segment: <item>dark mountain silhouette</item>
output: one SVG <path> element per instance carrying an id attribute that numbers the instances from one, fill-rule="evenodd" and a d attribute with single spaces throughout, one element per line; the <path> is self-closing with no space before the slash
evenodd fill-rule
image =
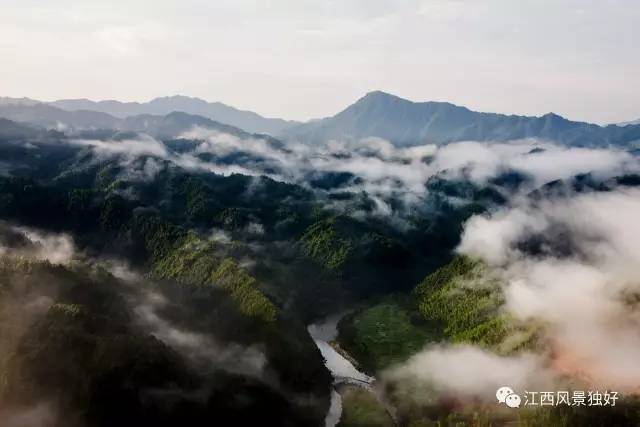
<path id="1" fill-rule="evenodd" d="M 143 132 L 158 138 L 173 138 L 195 128 L 214 129 L 218 131 L 239 136 L 246 137 L 251 134 L 241 129 L 225 124 L 219 123 L 207 118 L 182 112 L 174 112 L 164 115 L 151 115 L 147 114 L 132 116 L 123 119 L 115 117 L 105 113 L 84 110 L 72 111 L 63 110 L 46 104 L 20 105 L 0 105 L 0 118 L 11 124 L 3 127 L 2 132 L 12 132 L 22 136 L 29 132 L 36 135 L 39 131 L 32 126 L 69 132 L 92 131 L 120 131 Z"/>
<path id="2" fill-rule="evenodd" d="M 228 124 L 242 129 L 252 133 L 264 133 L 274 135 L 298 123 L 275 118 L 266 118 L 250 111 L 245 111 L 217 102 L 208 102 L 199 98 L 181 96 L 158 97 L 148 102 L 141 103 L 135 102 L 123 102 L 111 100 L 97 102 L 85 99 L 71 99 L 54 101 L 49 104 L 67 111 L 87 110 L 103 112 L 119 118 L 143 114 L 158 115 L 166 115 L 175 111 L 202 116 L 218 122 Z"/>
<path id="3" fill-rule="evenodd" d="M 0 103 L 0 116 L 12 120 L 60 130 L 87 130 L 106 129 L 140 131 L 162 138 L 174 137 L 196 126 L 237 134 L 237 132 L 274 134 L 283 138 L 312 143 L 320 143 L 331 140 L 357 140 L 368 137 L 384 138 L 399 146 L 408 146 L 428 143 L 441 144 L 464 140 L 487 141 L 506 141 L 525 138 L 539 138 L 574 146 L 605 146 L 612 145 L 627 146 L 640 141 L 640 124 L 601 126 L 589 123 L 572 121 L 553 113 L 535 117 L 476 112 L 467 108 L 444 102 L 413 102 L 381 91 L 369 93 L 335 116 L 305 123 L 279 121 L 280 125 L 274 125 L 273 119 L 265 119 L 255 114 L 232 109 L 240 114 L 235 117 L 213 114 L 214 109 L 230 111 L 226 105 L 208 103 L 197 98 L 177 97 L 158 98 L 145 104 L 110 101 L 67 100 L 46 104 L 23 98 L 3 98 Z M 250 123 L 241 118 L 250 116 L 257 120 Z"/>
<path id="4" fill-rule="evenodd" d="M 29 123 L 43 127 L 50 128 L 56 128 L 62 130 L 69 128 L 86 129 L 112 129 L 116 128 L 120 120 L 114 117 L 104 113 L 93 111 L 82 110 L 76 111 L 67 111 L 44 104 L 6 104 L 0 106 L 0 117 L 19 122 Z"/>
<path id="5" fill-rule="evenodd" d="M 285 131 L 284 135 L 289 138 L 315 143 L 335 139 L 359 139 L 367 137 L 378 137 L 386 139 L 400 146 L 417 145 L 427 143 L 440 144 L 462 140 L 503 141 L 532 137 L 547 139 L 571 145 L 598 145 L 623 144 L 640 140 L 640 126 L 631 126 L 621 127 L 613 125 L 603 127 L 593 124 L 571 121 L 552 113 L 539 117 L 534 117 L 475 112 L 467 108 L 444 102 L 414 102 L 382 92 L 378 91 L 369 93 L 341 112 L 332 117 L 299 125 Z"/>

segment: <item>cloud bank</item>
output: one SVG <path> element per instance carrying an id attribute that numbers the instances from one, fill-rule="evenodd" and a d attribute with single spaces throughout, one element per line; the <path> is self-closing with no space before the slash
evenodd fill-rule
<path id="1" fill-rule="evenodd" d="M 76 250 L 73 240 L 70 235 L 62 233 L 62 234 L 49 233 L 27 227 L 17 226 L 0 221 L 0 256 L 27 257 L 42 261 L 48 261 L 54 264 L 65 264 L 72 260 L 76 254 Z"/>
<path id="2" fill-rule="evenodd" d="M 497 187 L 493 179 L 505 174 L 518 174 L 522 179 L 517 191 L 525 193 L 552 181 L 569 179 L 580 174 L 589 174 L 594 180 L 605 180 L 611 177 L 640 172 L 640 163 L 637 156 L 617 148 L 586 148 L 568 147 L 533 139 L 497 143 L 468 141 L 449 144 L 443 146 L 427 145 L 408 148 L 399 148 L 380 138 L 366 138 L 360 141 L 346 143 L 334 141 L 319 145 L 308 145 L 290 142 L 285 143 L 263 136 L 237 136 L 211 129 L 196 127 L 178 136 L 183 146 L 171 146 L 145 135 L 135 139 L 113 141 L 75 140 L 74 144 L 92 147 L 98 160 L 107 157 L 118 158 L 122 167 L 123 178 L 135 181 L 152 179 L 166 167 L 177 167 L 192 171 L 209 172 L 227 176 L 235 173 L 251 176 L 265 176 L 277 181 L 301 185 L 328 199 L 327 204 L 337 209 L 345 209 L 344 205 L 330 197 L 338 193 L 365 194 L 375 207 L 369 214 L 385 217 L 402 217 L 413 210 L 424 206 L 429 195 L 428 181 L 435 179 L 469 182 L 478 187 L 495 187 L 502 193 L 506 189 Z"/>
<path id="3" fill-rule="evenodd" d="M 640 358 L 640 312 L 636 301 L 640 293 L 640 281 L 636 272 L 640 261 L 640 228 L 637 221 L 640 216 L 640 190 L 628 189 L 612 192 L 585 194 L 559 200 L 549 200 L 533 205 L 519 205 L 494 217 L 476 217 L 469 221 L 460 246 L 461 252 L 481 257 L 491 264 L 502 269 L 508 284 L 506 288 L 507 310 L 523 319 L 539 318 L 550 324 L 550 338 L 555 346 L 555 362 L 558 369 L 581 376 L 584 380 L 602 387 L 615 387 L 629 391 L 639 391 L 640 370 L 635 362 Z M 535 255 L 531 255 L 520 243 L 536 240 Z"/>
<path id="4" fill-rule="evenodd" d="M 544 200 L 516 199 L 511 206 L 491 214 L 474 216 L 466 224 L 458 252 L 481 259 L 501 276 L 505 298 L 504 310 L 518 319 L 543 325 L 541 340 L 545 346 L 504 358 L 478 348 L 467 346 L 447 346 L 426 348 L 403 365 L 390 372 L 389 378 L 404 382 L 403 387 L 410 388 L 414 383 L 430 389 L 434 396 L 451 395 L 473 397 L 486 401 L 494 399 L 491 391 L 504 384 L 522 391 L 549 388 L 566 387 L 570 384 L 579 384 L 583 388 L 615 390 L 624 393 L 640 393 L 640 369 L 637 363 L 640 357 L 640 282 L 637 269 L 640 264 L 640 190 L 620 188 L 609 192 L 577 194 Z"/>

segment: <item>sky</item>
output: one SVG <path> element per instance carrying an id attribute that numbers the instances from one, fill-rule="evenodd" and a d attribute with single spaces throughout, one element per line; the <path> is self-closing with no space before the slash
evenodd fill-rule
<path id="1" fill-rule="evenodd" d="M 302 120 L 333 115 L 371 90 L 382 90 L 416 101 L 447 101 L 477 110 L 514 114 L 541 115 L 552 111 L 574 120 L 607 123 L 640 119 L 640 2 L 633 0 L 153 0 L 0 0 L 0 58 L 0 96 L 29 97 L 44 100 L 67 98 L 113 99 L 136 101 L 177 94 L 199 97 L 258 112 L 265 116 Z"/>

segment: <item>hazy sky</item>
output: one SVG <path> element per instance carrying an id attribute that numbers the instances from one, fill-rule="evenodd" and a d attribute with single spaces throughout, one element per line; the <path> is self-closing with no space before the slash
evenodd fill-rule
<path id="1" fill-rule="evenodd" d="M 553 111 L 573 119 L 608 122 L 640 118 L 640 0 L 179 0 L 40 0 L 0 0 L 0 95 L 46 99 L 81 97 L 96 99 L 147 100 L 156 96 L 183 94 L 218 101 L 265 115 L 297 119 L 332 115 L 367 92 L 378 88 L 413 100 L 440 100 L 461 104 L 477 110 L 537 115 Z"/>

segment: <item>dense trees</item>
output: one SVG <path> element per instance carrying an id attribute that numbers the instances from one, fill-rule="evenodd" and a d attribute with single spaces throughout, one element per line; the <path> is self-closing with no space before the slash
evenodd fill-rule
<path id="1" fill-rule="evenodd" d="M 11 408 L 29 407 L 42 401 L 53 403 L 59 415 L 59 426 L 131 426 L 151 423 L 162 426 L 171 426 L 184 422 L 194 425 L 207 425 L 213 418 L 227 422 L 257 422 L 264 419 L 276 420 L 281 425 L 296 425 L 312 423 L 313 417 L 295 408 L 278 392 L 258 380 L 219 370 L 196 370 L 184 356 L 152 336 L 135 327 L 131 320 L 133 307 L 122 297 L 142 290 L 132 289 L 104 271 L 87 265 L 69 268 L 19 259 L 5 259 L 0 267 L 0 385 L 0 415 Z M 33 300 L 47 293 L 57 302 L 38 312 L 33 312 Z M 15 334 L 20 328 L 24 333 Z"/>
<path id="2" fill-rule="evenodd" d="M 480 261 L 452 255 L 466 219 L 504 202 L 528 178 L 508 172 L 483 187 L 466 180 L 435 177 L 424 183 L 425 196 L 409 207 L 398 193 L 384 198 L 393 214 L 379 212 L 377 196 L 348 188 L 364 182 L 353 174 L 315 171 L 296 184 L 277 181 L 265 176 L 221 175 L 177 164 L 158 155 L 109 152 L 133 136 L 95 130 L 86 138 L 111 138 L 99 151 L 82 144 L 63 143 L 64 135 L 17 128 L 0 134 L 0 159 L 12 166 L 0 174 L 0 219 L 72 236 L 79 256 L 65 267 L 30 258 L 37 245 L 12 228 L 0 226 L 0 248 L 10 248 L 10 256 L 0 250 L 0 402 L 31 406 L 40 398 L 59 396 L 53 403 L 67 415 L 64 426 L 105 425 L 201 425 L 214 419 L 222 425 L 321 425 L 328 406 L 331 381 L 320 354 L 306 331 L 306 324 L 349 307 L 358 308 L 341 322 L 339 343 L 372 373 L 408 359 L 428 342 L 473 343 L 504 355 L 535 346 L 540 325 L 522 324 L 499 311 L 504 299 L 499 282 Z M 148 295 L 160 295 L 165 302 L 152 313 L 179 338 L 191 343 L 203 336 L 224 350 L 249 348 L 261 355 L 261 375 L 198 361 L 152 329 L 140 325 L 139 307 Z M 228 165 L 247 163 L 269 171 L 269 162 L 247 153 L 216 154 L 192 153 L 197 159 Z M 125 261 L 138 272 L 131 284 L 115 277 L 99 264 Z M 601 190 L 608 186 L 590 177 L 575 178 L 575 191 Z M 163 146 L 171 153 L 193 151 L 199 141 L 173 140 Z M 371 410 L 386 423 L 374 401 L 352 392 L 348 400 Z M 540 416 L 574 420 L 583 416 L 577 412 Z M 353 405 L 347 419 L 353 426 L 363 419 Z M 637 185 L 637 176 L 619 178 L 624 185 Z M 539 191 L 557 192 L 561 184 L 551 184 Z M 516 331 L 521 339 L 507 342 L 504 338 Z"/>

